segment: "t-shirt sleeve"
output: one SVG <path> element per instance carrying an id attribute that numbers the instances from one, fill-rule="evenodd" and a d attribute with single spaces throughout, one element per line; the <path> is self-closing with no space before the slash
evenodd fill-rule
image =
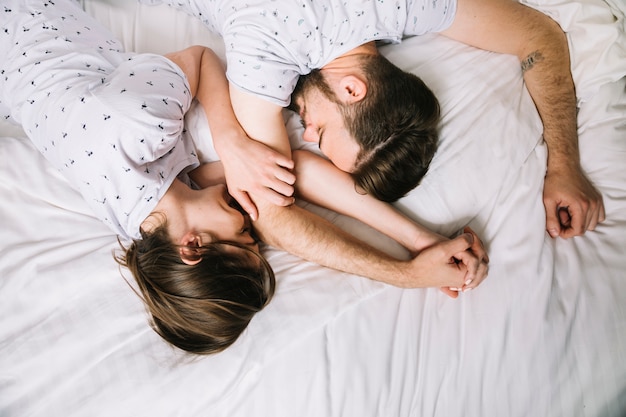
<path id="1" fill-rule="evenodd" d="M 283 107 L 289 106 L 291 94 L 294 89 L 300 74 L 307 74 L 311 70 L 303 65 L 299 65 L 288 49 L 275 38 L 261 31 L 244 31 L 236 32 L 232 29 L 233 33 L 225 33 L 224 38 L 226 47 L 227 67 L 226 75 L 230 83 L 244 91 L 250 93 Z"/>
<path id="2" fill-rule="evenodd" d="M 422 35 L 428 33 L 436 33 L 441 32 L 449 28 L 452 24 L 456 15 L 457 5 L 457 0 L 414 0 L 407 10 L 407 21 L 405 27 L 404 34 L 409 36 L 416 35 Z"/>
<path id="3" fill-rule="evenodd" d="M 185 140 L 184 116 L 191 104 L 192 99 L 189 84 L 182 70 L 171 61 L 160 55 L 144 54 L 131 57 L 119 65 L 100 87 L 91 90 L 92 127 L 99 134 L 86 139 L 93 142 L 94 157 L 91 164 L 81 169 L 83 179 L 79 184 L 81 191 L 99 216 L 125 238 L 132 237 L 137 238 L 140 225 L 168 189 L 175 178 L 198 165 L 198 161 L 192 141 Z"/>
<path id="4" fill-rule="evenodd" d="M 180 138 L 184 128 L 184 116 L 190 106 L 193 99 L 188 81 L 181 69 L 171 61 L 160 55 L 142 54 L 133 56 L 121 64 L 108 79 L 112 80 L 93 92 L 107 107 L 122 115 L 130 130 L 135 131 L 145 131 L 148 136 L 160 135 L 160 140 L 130 141 L 123 141 L 119 144 L 130 158 L 142 163 L 157 160 L 169 152 Z"/>

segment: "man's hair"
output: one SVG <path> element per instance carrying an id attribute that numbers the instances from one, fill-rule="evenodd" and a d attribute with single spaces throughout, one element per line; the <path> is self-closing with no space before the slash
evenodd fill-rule
<path id="1" fill-rule="evenodd" d="M 440 118 L 440 107 L 436 97 L 420 78 L 413 74 L 401 70 L 381 55 L 363 57 L 362 68 L 367 80 L 367 93 L 364 99 L 352 105 L 340 105 L 345 125 L 351 135 L 358 143 L 360 150 L 351 174 L 357 186 L 380 200 L 390 202 L 396 201 L 418 185 L 425 174 L 438 146 L 438 130 Z"/>
<path id="2" fill-rule="evenodd" d="M 168 342 L 185 351 L 196 354 L 207 354 L 216 353 L 229 347 L 245 329 L 254 315 L 268 304 L 275 291 L 275 279 L 272 269 L 262 256 L 242 245 L 232 242 L 214 242 L 202 247 L 193 248 L 202 259 L 196 265 L 187 265 L 180 259 L 179 246 L 171 242 L 165 223 L 148 233 L 141 230 L 141 239 L 135 239 L 126 247 L 122 246 L 124 253 L 116 256 L 117 262 L 130 270 L 139 287 L 138 295 L 142 298 L 152 318 L 151 323 L 156 332 Z"/>

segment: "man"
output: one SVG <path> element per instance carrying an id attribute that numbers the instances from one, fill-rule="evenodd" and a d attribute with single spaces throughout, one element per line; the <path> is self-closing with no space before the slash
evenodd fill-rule
<path id="1" fill-rule="evenodd" d="M 320 143 L 321 150 L 340 168 L 352 172 L 358 158 L 360 138 L 369 136 L 371 132 L 352 132 L 345 116 L 366 97 L 374 86 L 360 64 L 366 58 L 379 55 L 373 40 L 398 41 L 404 36 L 435 32 L 479 48 L 518 56 L 526 83 L 544 124 L 544 138 L 550 150 L 544 192 L 548 231 L 551 236 L 572 237 L 593 229 L 605 218 L 601 196 L 583 174 L 579 161 L 576 126 L 575 91 L 569 68 L 569 54 L 565 36 L 556 23 L 541 13 L 510 0 L 455 0 L 395 2 L 333 2 L 326 0 L 311 2 L 271 2 L 264 0 L 240 2 L 205 2 L 190 0 L 179 0 L 171 3 L 202 19 L 205 25 L 224 36 L 233 107 L 240 122 L 250 137 L 269 146 L 281 155 L 253 146 L 222 142 L 215 144 L 224 161 L 230 193 L 255 217 L 256 211 L 249 193 L 279 204 L 290 205 L 295 177 L 287 170 L 293 166 L 280 109 L 288 104 L 298 77 L 318 68 L 328 88 L 301 95 L 298 106 L 305 118 L 306 136 Z M 255 156 L 256 164 L 247 163 L 248 170 L 242 170 L 241 161 L 248 161 Z M 309 118 L 314 109 L 321 109 L 316 120 Z M 389 174 L 383 181 L 388 183 L 397 174 Z M 404 135 L 401 130 L 387 136 Z M 428 154 L 421 163 L 428 165 Z"/>
<path id="2" fill-rule="evenodd" d="M 197 46 L 165 55 L 124 53 L 117 39 L 78 7 L 74 0 L 16 0 L 0 14 L 0 54 L 6 58 L 0 65 L 0 112 L 21 125 L 37 149 L 79 191 L 95 214 L 127 243 L 116 260 L 131 271 L 158 333 L 173 345 L 193 353 L 213 353 L 224 349 L 236 340 L 255 313 L 269 302 L 276 284 L 269 264 L 262 258 L 248 218 L 231 205 L 220 175 L 207 164 L 200 167 L 194 143 L 184 127 L 184 117 L 194 97 L 202 107 L 215 137 L 242 137 L 248 141 L 231 108 L 227 81 L 219 58 L 208 48 Z M 397 219 L 416 232 L 403 243 L 410 248 L 420 241 L 432 246 L 410 260 L 399 260 L 378 251 L 299 207 L 280 208 L 280 213 L 272 215 L 276 207 L 259 200 L 260 218 L 254 227 L 270 243 L 327 266 L 354 273 L 402 287 L 441 287 L 454 298 L 460 289 L 476 288 L 486 275 L 486 257 L 478 239 L 470 231 L 448 242 L 391 212 L 387 221 Z M 288 222 L 274 222 L 288 212 Z M 189 177 L 202 188 L 192 186 Z"/>
<path id="3" fill-rule="evenodd" d="M 249 140 L 236 118 L 230 104 L 228 84 L 220 60 L 206 47 L 196 46 L 165 56 L 125 53 L 112 35 L 82 12 L 73 0 L 21 0 L 4 9 L 0 19 L 0 51 L 8 58 L 0 64 L 0 111 L 21 126 L 44 156 L 79 190 L 96 215 L 125 240 L 143 240 L 162 228 L 168 230 L 152 240 L 156 247 L 143 245 L 144 251 L 170 261 L 175 275 L 199 264 L 202 252 L 212 243 L 228 241 L 256 248 L 249 223 L 241 213 L 230 206 L 221 175 L 200 168 L 195 146 L 183 126 L 183 116 L 189 108 L 193 96 L 202 106 L 214 137 Z M 401 286 L 475 288 L 486 275 L 486 256 L 477 237 L 470 233 L 449 241 L 413 223 L 377 200 L 369 198 L 374 204 L 366 211 L 378 213 L 388 224 L 397 223 L 393 229 L 384 230 L 414 253 L 421 252 L 413 260 L 401 261 L 377 252 L 318 217 L 295 206 L 286 208 L 259 202 L 259 211 L 263 214 L 254 226 L 271 243 L 300 256 L 323 265 Z M 194 180 L 203 190 L 192 188 L 187 176 Z M 215 262 L 210 262 L 210 273 L 216 275 Z M 163 275 L 162 266 L 154 274 Z"/>

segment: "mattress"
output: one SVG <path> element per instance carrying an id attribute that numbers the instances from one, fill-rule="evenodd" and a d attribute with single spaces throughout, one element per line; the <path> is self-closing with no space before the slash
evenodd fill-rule
<path id="1" fill-rule="evenodd" d="M 478 288 L 452 299 L 436 289 L 402 289 L 322 267 L 266 245 L 261 249 L 276 273 L 278 291 L 270 304 L 254 318 L 242 336 L 228 350 L 212 356 L 189 356 L 169 346 L 150 328 L 145 308 L 130 287 L 135 286 L 131 274 L 117 265 L 111 254 L 119 248 L 116 236 L 93 215 L 78 193 L 43 159 L 18 127 L 0 121 L 0 416 L 400 416 L 569 416 L 619 417 L 626 413 L 626 6 L 618 0 L 526 0 L 527 4 L 552 16 L 568 34 L 577 93 L 580 152 L 583 169 L 602 194 L 607 218 L 592 232 L 567 240 L 551 238 L 546 234 L 542 190 L 547 158 L 540 119 L 522 80 L 517 58 L 478 50 L 437 35 L 418 36 L 381 49 L 396 64 L 421 76 L 441 100 L 443 121 L 440 147 L 422 184 L 395 205 L 413 219 L 440 233 L 452 235 L 468 224 L 482 237 L 490 257 L 489 276 Z M 167 53 L 196 43 L 210 46 L 223 56 L 221 41 L 191 18 L 164 6 L 147 6 L 124 0 L 83 0 L 83 8 L 111 29 L 129 51 Z M 298 202 L 369 243 L 399 258 L 407 255 L 399 245 L 353 219 L 304 202 Z M 285 114 L 294 147 L 303 147 L 297 115 Z M 208 127 L 190 115 L 189 125 L 200 138 Z"/>

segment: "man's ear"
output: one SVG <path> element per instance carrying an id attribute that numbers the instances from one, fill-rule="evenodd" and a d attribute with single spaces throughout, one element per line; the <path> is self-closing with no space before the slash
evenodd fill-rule
<path id="1" fill-rule="evenodd" d="M 360 78 L 359 76 L 351 74 L 352 75 L 347 75 L 341 78 L 339 85 L 340 89 L 340 100 L 345 103 L 352 104 L 360 101 L 366 96 L 367 92 L 367 86 L 366 81 Z"/>
<path id="2" fill-rule="evenodd" d="M 180 243 L 179 253 L 182 261 L 186 264 L 192 266 L 198 264 L 202 259 L 201 252 L 199 249 L 202 245 L 202 243 L 200 235 L 193 232 L 188 232 L 181 238 Z"/>

